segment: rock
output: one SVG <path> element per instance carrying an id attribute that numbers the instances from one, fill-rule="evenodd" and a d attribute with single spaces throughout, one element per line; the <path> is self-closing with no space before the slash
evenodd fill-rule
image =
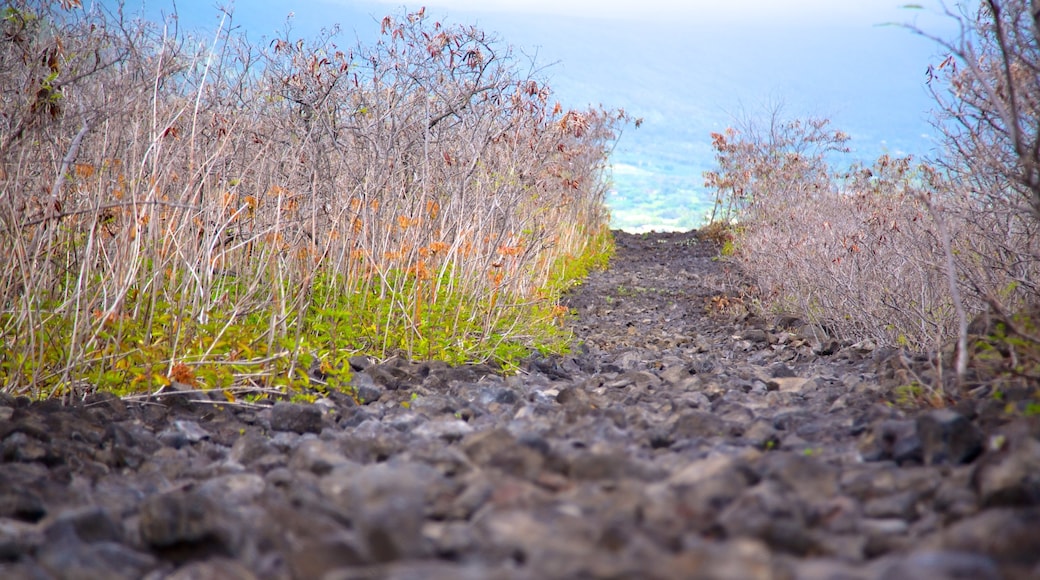
<path id="1" fill-rule="evenodd" d="M 372 376 L 366 373 L 359 372 L 352 375 L 350 384 L 359 403 L 364 404 L 371 404 L 379 401 L 382 397 L 385 389 L 376 383 Z"/>
<path id="2" fill-rule="evenodd" d="M 112 542 L 102 542 L 86 544 L 69 541 L 46 545 L 35 558 L 40 566 L 54 577 L 72 580 L 138 580 L 157 567 L 158 562 L 153 556 L 139 552 L 121 544 Z"/>
<path id="3" fill-rule="evenodd" d="M 53 519 L 47 529 L 46 536 L 50 542 L 57 542 L 64 538 L 75 538 L 82 542 L 89 543 L 104 542 L 121 543 L 124 538 L 123 528 L 120 522 L 112 518 L 108 512 L 97 506 L 87 506 L 63 511 Z"/>
<path id="4" fill-rule="evenodd" d="M 383 423 L 388 426 L 402 433 L 410 433 L 414 432 L 422 425 L 428 422 L 427 418 L 419 414 L 413 413 L 401 408 L 400 410 L 395 409 L 383 417 Z"/>
<path id="5" fill-rule="evenodd" d="M 813 418 L 813 414 L 803 409 L 793 410 L 783 409 L 776 412 L 772 420 L 774 427 L 780 431 L 795 432 L 803 425 L 810 422 Z"/>
<path id="6" fill-rule="evenodd" d="M 820 356 L 830 356 L 836 353 L 841 349 L 841 345 L 837 340 L 831 339 L 826 339 L 818 344 L 813 350 L 813 353 Z"/>
<path id="7" fill-rule="evenodd" d="M 149 497 L 141 504 L 138 525 L 141 538 L 145 545 L 155 548 L 165 557 L 177 562 L 203 558 L 208 555 L 227 556 L 233 555 L 232 537 L 229 532 L 227 516 L 209 496 L 191 491 L 174 491 Z"/>
<path id="8" fill-rule="evenodd" d="M 626 454 L 617 452 L 611 453 L 606 452 L 598 453 L 585 452 L 577 454 L 569 461 L 568 474 L 571 478 L 578 480 L 597 480 L 618 479 L 624 477 L 638 477 L 637 468 L 631 465 Z"/>
<path id="9" fill-rule="evenodd" d="M 399 580 L 463 580 L 506 579 L 516 577 L 515 566 L 491 566 L 482 562 L 459 563 L 436 560 L 423 560 L 411 562 L 397 562 L 360 568 L 346 568 L 332 572 L 322 577 L 323 580 L 369 580 L 375 578 Z"/>
<path id="10" fill-rule="evenodd" d="M 758 482 L 758 478 L 745 461 L 735 458 L 718 456 L 695 462 L 665 480 L 672 494 L 663 498 L 660 508 L 677 514 L 684 514 L 682 526 L 686 529 L 692 529 L 707 532 L 717 526 L 717 519 L 722 511 L 742 494 L 744 490 Z"/>
<path id="11" fill-rule="evenodd" d="M 670 366 L 659 373 L 660 379 L 673 385 L 678 385 L 691 378 L 696 374 L 696 370 L 689 364 L 684 363 Z"/>
<path id="12" fill-rule="evenodd" d="M 273 447 L 270 443 L 268 438 L 255 433 L 248 433 L 238 438 L 233 445 L 229 453 L 228 460 L 236 462 L 245 466 L 249 466 L 262 457 L 274 451 Z"/>
<path id="13" fill-rule="evenodd" d="M 729 401 L 718 401 L 713 405 L 712 414 L 723 420 L 728 425 L 730 433 L 735 435 L 744 431 L 754 418 L 754 412 L 744 405 L 737 402 Z"/>
<path id="14" fill-rule="evenodd" d="M 163 445 L 178 449 L 191 444 L 202 439 L 197 437 L 193 442 L 193 437 L 189 435 L 184 431 L 175 427 L 172 427 L 161 432 L 156 436 Z"/>
<path id="15" fill-rule="evenodd" d="M 973 482 L 984 507 L 1009 506 L 1026 506 L 1040 504 L 1040 441 L 1030 436 L 1022 436 L 1007 441 L 1002 449 L 988 453 L 977 467 L 973 475 Z"/>
<path id="16" fill-rule="evenodd" d="M 753 422 L 747 430 L 745 430 L 742 436 L 747 442 L 755 447 L 766 450 L 771 450 L 779 448 L 780 440 L 778 436 L 778 432 L 773 426 L 771 421 L 763 419 L 758 419 Z"/>
<path id="17" fill-rule="evenodd" d="M 523 398 L 521 393 L 514 389 L 507 387 L 495 386 L 497 387 L 485 387 L 478 389 L 477 396 L 472 400 L 480 405 L 489 407 L 493 405 L 511 406 L 516 404 Z"/>
<path id="18" fill-rule="evenodd" d="M 405 362 L 399 359 L 392 359 L 386 362 L 369 366 L 363 372 L 372 378 L 375 384 L 387 390 L 394 391 L 405 389 L 410 385 L 418 385 L 422 380 L 418 377 L 412 375 Z"/>
<path id="19" fill-rule="evenodd" d="M 924 462 L 928 465 L 939 464 L 951 464 L 955 465 L 969 463 L 975 459 L 983 450 L 982 434 L 977 427 L 961 414 L 945 409 L 939 409 L 918 416 L 916 427 L 921 444 Z"/>
<path id="20" fill-rule="evenodd" d="M 195 562 L 184 565 L 169 575 L 165 576 L 164 580 L 256 580 L 257 576 L 243 565 L 233 560 L 222 558 L 214 558 L 203 562 Z"/>
<path id="21" fill-rule="evenodd" d="M 769 336 L 765 330 L 756 328 L 752 328 L 743 333 L 743 339 L 756 343 L 769 343 Z"/>
<path id="22" fill-rule="evenodd" d="M 271 408 L 271 429 L 278 431 L 288 431 L 300 434 L 309 433 L 320 433 L 322 429 L 322 414 L 320 408 L 314 405 L 278 402 Z"/>
<path id="23" fill-rule="evenodd" d="M 25 489 L 11 489 L 8 484 L 0 488 L 0 518 L 8 518 L 28 522 L 38 522 L 48 513 L 39 495 L 31 490 Z M 2 476 L 0 476 L 0 482 L 2 482 Z"/>
<path id="24" fill-rule="evenodd" d="M 837 495 L 839 489 L 838 474 L 835 469 L 820 459 L 803 454 L 784 451 L 764 454 L 759 465 L 759 474 L 762 478 L 776 481 L 782 484 L 784 488 L 806 501 L 817 502 L 825 501 Z"/>
<path id="25" fill-rule="evenodd" d="M 800 580 L 866 580 L 870 578 L 860 565 L 852 564 L 847 562 L 816 558 L 801 561 L 797 564 L 794 576 Z"/>
<path id="26" fill-rule="evenodd" d="M 894 460 L 900 464 L 915 464 L 923 462 L 923 451 L 920 439 L 917 432 L 917 422 L 910 420 L 883 420 L 877 424 L 867 438 L 862 441 L 860 449 L 864 460 L 870 461 Z"/>
<path id="27" fill-rule="evenodd" d="M 1040 534 L 1036 534 L 1040 521 L 1040 508 L 1035 507 L 1027 508 L 999 508 L 989 509 L 955 523 L 943 530 L 934 538 L 928 542 L 930 549 L 985 555 L 998 562 L 1024 569 L 1035 569 L 1040 563 Z"/>
<path id="28" fill-rule="evenodd" d="M 903 535 L 909 532 L 909 524 L 904 519 L 882 519 L 864 518 L 859 523 L 860 529 L 871 536 L 892 536 Z"/>
<path id="29" fill-rule="evenodd" d="M 352 371 L 356 373 L 365 370 L 374 363 L 369 357 L 360 355 L 349 356 L 348 363 Z"/>
<path id="30" fill-rule="evenodd" d="M 607 382 L 604 386 L 614 389 L 633 388 L 637 390 L 642 391 L 655 387 L 660 384 L 661 380 L 659 377 L 646 371 L 638 371 L 632 370 L 620 374 L 617 378 Z"/>
<path id="31" fill-rule="evenodd" d="M 215 498 L 226 505 L 242 505 L 251 503 L 261 496 L 266 489 L 266 483 L 262 476 L 252 473 L 239 473 L 214 477 L 198 485 L 198 493 Z"/>
<path id="32" fill-rule="evenodd" d="M 918 509 L 918 503 L 921 499 L 920 495 L 912 490 L 870 499 L 863 506 L 864 515 L 871 518 L 895 518 L 910 521 L 915 520 L 919 516 Z"/>
<path id="33" fill-rule="evenodd" d="M 346 467 L 353 468 L 361 468 L 358 464 L 344 456 L 340 451 L 338 447 L 331 443 L 323 440 L 314 439 L 301 442 L 292 455 L 289 461 L 289 468 L 298 471 L 306 471 L 321 476 L 329 473 L 336 469 Z"/>
<path id="34" fill-rule="evenodd" d="M 732 538 L 745 536 L 759 539 L 774 549 L 800 556 L 804 556 L 816 550 L 816 542 L 806 527 L 804 508 L 796 498 L 786 494 L 780 485 L 766 481 L 746 490 L 723 510 L 718 517 L 718 521 L 728 537 Z"/>
<path id="35" fill-rule="evenodd" d="M 497 552 L 511 555 L 516 560 L 525 564 L 535 577 L 546 578 L 573 578 L 587 576 L 588 567 L 595 560 L 590 556 L 595 553 L 594 533 L 582 518 L 564 511 L 549 511 L 507 510 L 490 513 L 479 522 L 484 540 Z"/>
<path id="36" fill-rule="evenodd" d="M 714 478 L 728 479 L 736 483 L 741 490 L 759 479 L 746 460 L 742 458 L 725 455 L 714 455 L 706 458 L 687 463 L 683 467 L 672 474 L 665 482 L 672 486 L 687 486 L 696 485 Z"/>
<path id="37" fill-rule="evenodd" d="M 506 473 L 519 477 L 529 479 L 535 479 L 541 470 L 545 462 L 543 454 L 531 447 L 521 443 L 507 431 L 498 429 L 489 431 L 478 432 L 464 438 L 461 444 L 461 448 L 474 464 L 501 470 Z"/>
<path id="38" fill-rule="evenodd" d="M 109 424 L 126 420 L 130 418 L 130 411 L 127 403 L 113 393 L 102 391 L 98 391 L 87 396 L 84 400 L 84 407 L 94 421 L 104 424 Z"/>
<path id="39" fill-rule="evenodd" d="M 1003 576 L 997 566 L 991 558 L 977 554 L 962 552 L 934 551 L 919 551 L 900 558 L 883 569 L 879 576 L 880 578 L 896 580 L 904 579 L 955 580 L 961 579 L 984 580 L 1000 580 Z"/>
<path id="40" fill-rule="evenodd" d="M 934 495 L 933 504 L 934 509 L 948 521 L 955 521 L 975 514 L 979 510 L 977 493 L 973 490 L 970 480 L 973 471 L 966 467 L 948 474 L 944 477 Z"/>
<path id="41" fill-rule="evenodd" d="M 309 535 L 302 537 L 293 537 L 288 552 L 288 564 L 293 578 L 325 578 L 334 577 L 335 571 L 347 568 L 355 568 L 370 564 L 371 560 L 361 545 L 361 541 L 352 534 L 341 531 L 320 535 Z"/>
<path id="42" fill-rule="evenodd" d="M 594 406 L 592 398 L 587 391 L 576 386 L 572 386 L 560 390 L 556 397 L 556 402 L 567 407 L 588 409 Z"/>
<path id="43" fill-rule="evenodd" d="M 709 412 L 696 410 L 684 411 L 677 417 L 671 435 L 672 440 L 695 438 L 725 437 L 729 435 L 730 426 L 725 420 Z"/>
<path id="44" fill-rule="evenodd" d="M 388 562 L 425 556 L 427 549 L 421 533 L 426 509 L 429 504 L 428 496 L 439 483 L 440 477 L 433 469 L 419 464 L 392 465 L 385 462 L 366 466 L 355 473 L 346 476 L 340 487 L 344 492 L 338 496 L 339 504 L 351 514 L 354 525 L 363 541 L 369 555 L 377 562 Z"/>
<path id="45" fill-rule="evenodd" d="M 687 537 L 683 543 L 680 555 L 675 565 L 675 572 L 665 577 L 676 578 L 706 578 L 722 580 L 771 580 L 791 577 L 791 573 L 780 558 L 775 558 L 766 545 L 760 541 L 750 538 L 740 538 L 722 543 L 707 542 L 698 538 Z"/>
<path id="46" fill-rule="evenodd" d="M 49 450 L 41 438 L 31 436 L 23 431 L 17 431 L 5 437 L 0 445 L 0 457 L 21 462 L 44 462 L 48 460 Z"/>
<path id="47" fill-rule="evenodd" d="M 12 580 L 52 580 L 54 577 L 33 560 L 21 560 L 11 559 L 10 562 L 6 561 L 0 561 L 0 577 Z"/>
<path id="48" fill-rule="evenodd" d="M 209 432 L 202 428 L 197 422 L 189 420 L 175 420 L 173 423 L 174 428 L 186 438 L 190 443 L 196 443 L 210 437 Z"/>
<path id="49" fill-rule="evenodd" d="M 450 419 L 452 420 L 428 421 L 423 423 L 414 430 L 415 435 L 425 438 L 436 439 L 440 439 L 449 442 L 457 441 L 470 434 L 475 430 L 466 422 L 459 419 Z"/>

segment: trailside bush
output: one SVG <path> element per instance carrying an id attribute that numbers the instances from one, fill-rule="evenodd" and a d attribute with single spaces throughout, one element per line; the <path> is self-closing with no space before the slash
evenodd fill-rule
<path id="1" fill-rule="evenodd" d="M 833 336 L 853 340 L 871 337 L 879 342 L 956 357 L 957 377 L 964 378 L 970 341 L 1002 359 L 1001 368 L 1011 376 L 1033 381 L 1040 373 L 1035 319 L 1040 273 L 1040 210 L 1040 76 L 1035 74 L 1040 62 L 1040 33 L 1027 1 L 983 2 L 977 13 L 948 13 L 961 22 L 962 36 L 952 41 L 937 39 L 951 54 L 929 73 L 930 85 L 936 94 L 946 148 L 943 156 L 917 165 L 912 159 L 883 156 L 868 167 L 835 168 L 835 156 L 843 151 L 848 138 L 824 119 L 786 120 L 775 110 L 771 116 L 712 136 L 718 168 L 706 174 L 706 185 L 716 191 L 716 219 L 733 223 L 735 257 L 757 284 L 762 308 L 796 312 Z M 993 324 L 970 325 L 969 319 L 993 318 Z M 945 347 L 957 339 L 955 352 Z"/>
<path id="2" fill-rule="evenodd" d="M 923 348 L 951 335 L 952 309 L 944 275 L 940 238 L 924 204 L 929 185 L 921 168 L 913 166 L 910 159 L 882 157 L 870 167 L 854 167 L 839 174 L 832 166 L 832 156 L 845 150 L 847 137 L 823 119 L 785 120 L 774 114 L 767 131 L 753 124 L 713 136 L 719 170 L 707 175 L 708 186 L 715 187 L 724 218 L 737 220 L 734 257 L 756 284 L 762 308 L 795 312 L 833 336 L 848 339 L 872 338 L 883 343 Z"/>
<path id="3" fill-rule="evenodd" d="M 608 149 L 627 117 L 618 111 L 565 109 L 505 44 L 475 28 L 431 22 L 422 11 L 385 18 L 376 45 L 340 48 L 333 30 L 311 40 L 280 37 L 263 46 L 251 45 L 226 24 L 208 41 L 94 7 L 18 0 L 5 7 L 0 27 L 0 257 L 0 388 L 11 393 L 78 394 L 98 387 L 126 391 L 153 389 L 175 380 L 212 388 L 286 388 L 308 380 L 308 368 L 323 365 L 327 376 L 355 353 L 513 362 L 530 350 L 566 348 L 557 299 L 573 263 L 592 264 L 610 252 L 604 171 Z"/>
<path id="4" fill-rule="evenodd" d="M 717 169 L 706 174 L 706 185 L 716 191 L 716 207 L 711 219 L 732 225 L 734 257 L 757 284 L 760 308 L 795 312 L 833 336 L 851 340 L 871 338 L 881 343 L 937 353 L 936 370 L 955 359 L 957 381 L 964 385 L 970 354 L 975 356 L 976 379 L 1000 373 L 1002 380 L 1034 385 L 1040 374 L 1040 336 L 1036 333 L 1040 274 L 1040 79 L 1040 32 L 1035 5 L 1023 0 L 987 0 L 972 8 L 961 6 L 945 12 L 959 24 L 960 35 L 949 40 L 909 27 L 937 41 L 949 54 L 928 72 L 928 83 L 936 99 L 945 148 L 941 156 L 917 165 L 909 158 L 881 157 L 869 167 L 836 168 L 835 159 L 845 148 L 847 137 L 823 119 L 787 120 L 776 109 L 771 116 L 713 135 Z"/>

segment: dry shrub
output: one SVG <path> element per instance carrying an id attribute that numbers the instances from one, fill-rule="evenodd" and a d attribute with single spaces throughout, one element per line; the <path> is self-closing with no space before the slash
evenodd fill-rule
<path id="1" fill-rule="evenodd" d="M 58 391 L 84 382 L 152 387 L 186 359 L 204 384 L 211 360 L 237 365 L 235 375 L 269 385 L 271 373 L 295 377 L 310 352 L 342 358 L 352 352 L 484 359 L 507 358 L 495 349 L 505 344 L 539 346 L 537 321 L 550 322 L 561 269 L 581 257 L 604 251 L 609 241 L 603 172 L 610 143 L 627 119 L 623 112 L 565 109 L 553 100 L 551 90 L 505 45 L 476 28 L 431 22 L 422 11 L 384 19 L 378 44 L 340 48 L 333 30 L 311 41 L 282 37 L 259 47 L 232 33 L 228 17 L 213 37 L 197 38 L 151 23 L 128 20 L 103 8 L 15 0 L 0 23 L 0 250 L 6 266 L 0 273 L 0 380 L 7 391 L 40 393 L 43 386 Z"/>
<path id="2" fill-rule="evenodd" d="M 727 244 L 732 244 L 734 238 L 733 229 L 733 224 L 728 222 L 719 220 L 720 221 L 712 221 L 697 230 L 697 237 L 702 240 L 712 243 L 724 250 Z"/>
<path id="3" fill-rule="evenodd" d="M 936 41 L 949 54 L 929 71 L 928 80 L 938 106 L 938 128 L 944 135 L 942 155 L 917 166 L 908 158 L 881 157 L 872 166 L 835 170 L 833 153 L 844 149 L 845 135 L 828 129 L 827 120 L 785 121 L 776 111 L 768 120 L 746 121 L 739 130 L 713 135 L 719 169 L 707 174 L 707 185 L 717 192 L 716 214 L 723 220 L 738 220 L 737 257 L 760 285 L 763 307 L 792 310 L 842 339 L 866 338 L 957 357 L 956 376 L 963 381 L 968 364 L 970 334 L 976 334 L 974 350 L 987 349 L 1003 359 L 999 366 L 1011 374 L 1027 378 L 1037 375 L 1038 341 L 1034 331 L 1040 272 L 1040 102 L 1040 34 L 1034 4 L 1024 0 L 986 0 L 975 6 L 959 5 L 944 12 L 959 25 L 959 34 L 951 39 L 935 37 L 913 26 L 908 27 Z M 945 347 L 957 339 L 953 353 Z"/>
<path id="4" fill-rule="evenodd" d="M 826 120 L 785 121 L 774 118 L 767 132 L 753 127 L 714 136 L 720 170 L 707 176 L 724 204 L 729 204 L 738 222 L 737 259 L 758 286 L 763 308 L 795 312 L 833 336 L 849 340 L 871 338 L 882 344 L 906 346 L 918 350 L 934 350 L 958 335 L 957 303 L 949 285 L 947 255 L 953 256 L 960 299 L 969 315 L 983 311 L 987 305 L 978 280 L 1007 299 L 1018 300 L 1019 279 L 1035 275 L 1035 266 L 1025 266 L 1020 258 L 1031 237 L 1023 229 L 1031 223 L 1025 214 L 997 210 L 995 205 L 972 196 L 929 165 L 914 165 L 911 159 L 883 156 L 869 167 L 856 167 L 838 174 L 829 155 L 845 148 L 846 136 L 829 128 Z M 949 255 L 944 248 L 944 235 L 951 242 Z"/>
<path id="5" fill-rule="evenodd" d="M 1040 268 L 1040 74 L 1040 27 L 1035 4 L 1025 0 L 986 0 L 975 6 L 957 6 L 957 11 L 946 9 L 946 15 L 957 22 L 961 32 L 952 39 L 932 37 L 947 53 L 946 59 L 929 70 L 929 85 L 937 104 L 947 154 L 935 161 L 945 177 L 947 190 L 958 203 L 948 205 L 947 212 L 976 227 L 968 244 L 973 259 L 963 271 L 973 292 L 984 297 L 998 315 L 1005 315 L 1040 296 L 1037 273 Z"/>

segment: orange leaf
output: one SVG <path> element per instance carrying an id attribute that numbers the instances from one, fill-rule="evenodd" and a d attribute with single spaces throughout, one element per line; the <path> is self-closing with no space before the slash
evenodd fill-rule
<path id="1" fill-rule="evenodd" d="M 90 164 L 80 163 L 76 163 L 74 168 L 74 172 L 77 178 L 89 178 L 93 176 L 95 172 L 95 167 Z"/>
<path id="2" fill-rule="evenodd" d="M 169 374 L 169 378 L 173 381 L 189 385 L 194 387 L 198 385 L 196 379 L 193 369 L 184 363 L 180 362 L 173 365 Z"/>

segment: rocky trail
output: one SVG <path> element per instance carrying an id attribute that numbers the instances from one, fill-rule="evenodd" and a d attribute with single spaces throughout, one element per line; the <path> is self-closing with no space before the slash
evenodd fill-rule
<path id="1" fill-rule="evenodd" d="M 1040 424 L 1036 417 L 1015 419 L 980 394 L 942 409 L 905 410 L 891 396 L 908 371 L 904 357 L 866 344 L 839 344 L 794 319 L 761 320 L 745 315 L 711 244 L 691 234 L 618 235 L 614 264 L 568 295 L 582 347 L 571 356 L 531 360 L 522 373 L 504 378 L 488 367 L 353 359 L 354 383 L 362 405 L 343 395 L 307 404 L 231 405 L 188 390 L 133 403 L 100 393 L 72 406 L 0 396 L 0 579 L 606 579 L 1009 579 L 1040 578 Z"/>

